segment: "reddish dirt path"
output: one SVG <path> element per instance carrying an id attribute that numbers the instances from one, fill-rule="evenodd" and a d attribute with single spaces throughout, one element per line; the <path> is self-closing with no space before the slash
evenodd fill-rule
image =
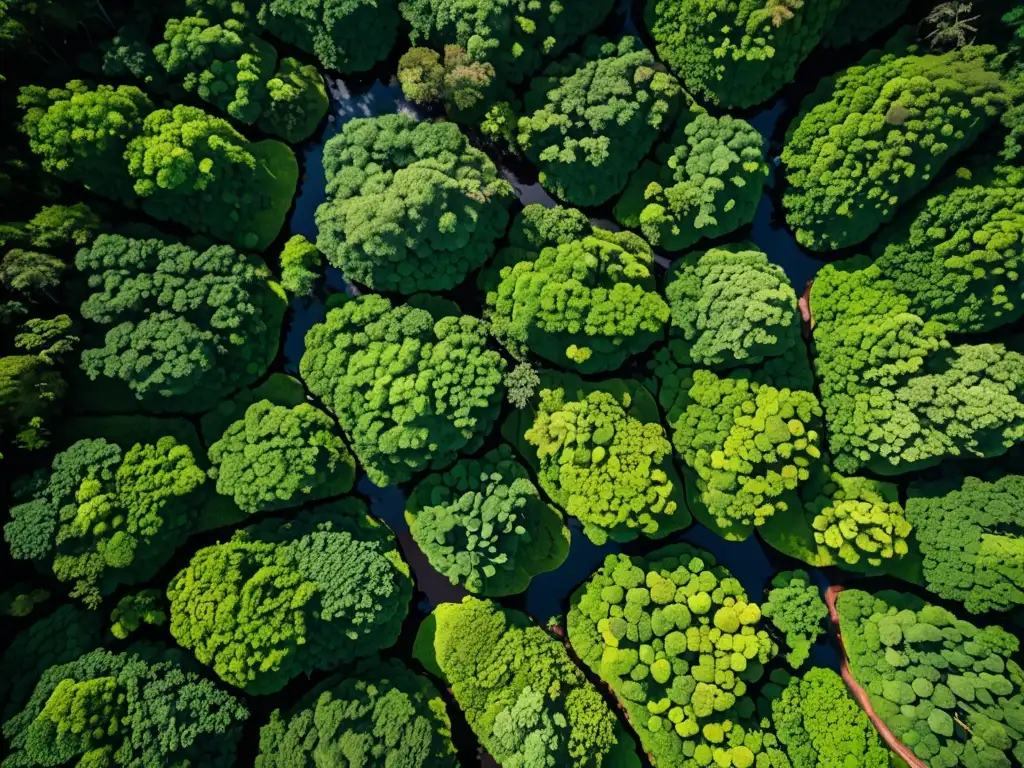
<path id="1" fill-rule="evenodd" d="M 832 584 L 825 592 L 825 599 L 841 653 L 841 662 L 840 667 L 841 675 L 856 700 L 865 711 L 883 739 L 892 751 L 898 755 L 912 768 L 929 768 L 926 764 L 916 757 L 912 751 L 902 743 L 874 711 L 868 694 L 853 676 L 850 670 L 840 629 L 840 621 L 836 605 L 836 596 L 846 588 Z"/>

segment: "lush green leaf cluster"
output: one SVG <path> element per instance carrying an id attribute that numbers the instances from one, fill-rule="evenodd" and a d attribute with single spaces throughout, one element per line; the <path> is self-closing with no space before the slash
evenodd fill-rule
<path id="1" fill-rule="evenodd" d="M 110 632 L 116 638 L 124 640 L 143 625 L 162 626 L 166 621 L 167 617 L 164 607 L 164 598 L 161 590 L 149 589 L 121 597 L 110 616 L 111 623 Z"/>
<path id="2" fill-rule="evenodd" d="M 355 463 L 333 421 L 329 416 L 306 402 L 291 408 L 275 405 L 268 400 L 261 400 L 248 407 L 242 419 L 229 426 L 218 441 L 209 447 L 209 455 L 218 493 L 232 497 L 240 509 L 251 514 L 277 510 L 347 493 L 354 485 Z"/>
<path id="3" fill-rule="evenodd" d="M 319 250 L 302 235 L 294 235 L 285 244 L 280 256 L 281 276 L 281 285 L 291 296 L 302 297 L 310 295 L 322 273 L 323 257 Z"/>
<path id="4" fill-rule="evenodd" d="M 955 184 L 927 198 L 908 210 L 906 217 L 884 230 L 875 244 L 876 263 L 884 276 L 893 282 L 894 288 L 908 298 L 910 311 L 926 319 L 938 320 L 954 332 L 983 332 L 1016 320 L 1024 311 L 1024 185 L 1014 183 L 1009 173 L 974 178 L 969 171 L 961 169 Z"/>
<path id="5" fill-rule="evenodd" d="M 381 487 L 407 480 L 418 470 L 440 468 L 450 463 L 458 453 L 479 447 L 497 415 L 503 393 L 504 360 L 495 352 L 487 349 L 485 324 L 471 316 L 448 316 L 435 319 L 427 310 L 408 305 L 394 307 L 383 297 L 366 294 L 329 311 L 325 323 L 314 326 L 308 333 L 300 368 L 303 380 L 338 418 L 370 480 Z"/>
<path id="6" fill-rule="evenodd" d="M 786 655 L 787 662 L 795 669 L 803 665 L 809 656 L 811 646 L 824 631 L 823 621 L 829 612 L 821 597 L 819 588 L 811 582 L 806 572 L 802 570 L 780 572 L 772 580 L 767 595 L 767 600 L 762 607 L 762 613 L 783 634 L 790 650 Z"/>
<path id="7" fill-rule="evenodd" d="M 391 768 L 454 768 L 458 765 L 451 739 L 451 725 L 442 698 L 428 679 L 411 671 L 398 660 L 369 660 L 360 661 L 349 677 L 328 679 L 309 692 L 286 714 L 276 709 L 260 733 L 260 752 L 255 761 L 255 768 L 298 768 L 302 766 L 344 765 L 350 768 L 371 768 L 376 765 Z"/>
<path id="8" fill-rule="evenodd" d="M 386 58 L 395 42 L 399 20 L 396 0 L 258 0 L 257 20 L 268 32 L 310 54 L 315 55 L 323 67 L 345 73 L 362 72 L 370 69 L 378 62 Z"/>
<path id="9" fill-rule="evenodd" d="M 766 631 L 758 628 L 762 611 L 749 601 L 739 582 L 709 554 L 685 544 L 675 544 L 642 557 L 607 555 L 603 565 L 573 596 L 568 621 L 570 643 L 583 662 L 609 684 L 624 708 L 645 749 L 657 764 L 748 768 L 756 762 L 761 766 L 774 747 L 772 738 L 762 739 L 753 719 L 753 700 L 746 696 L 748 687 L 761 679 L 765 665 L 779 650 Z"/>
<path id="10" fill-rule="evenodd" d="M 52 467 L 26 479 L 22 488 L 23 502 L 11 509 L 11 519 L 3 529 L 14 558 L 29 560 L 52 571 L 59 580 L 74 585 L 71 595 L 94 607 L 120 584 L 135 584 L 153 576 L 191 532 L 198 514 L 199 491 L 207 478 L 189 447 L 168 436 L 152 444 L 138 444 L 124 452 L 116 445 L 101 439 L 79 441 L 53 459 Z"/>
<path id="11" fill-rule="evenodd" d="M 82 316 L 107 330 L 104 339 L 82 352 L 82 367 L 92 379 L 101 377 L 122 381 L 149 408 L 195 412 L 210 409 L 217 401 L 262 375 L 276 354 L 284 301 L 270 279 L 270 272 L 258 257 L 239 254 L 230 246 L 212 246 L 202 251 L 180 243 L 159 239 L 138 240 L 115 235 L 100 235 L 90 249 L 81 249 L 75 263 L 92 291 L 81 305 Z"/>
<path id="12" fill-rule="evenodd" d="M 462 603 L 446 603 L 439 605 L 421 627 L 416 643 L 416 656 L 445 680 L 467 720 L 487 752 L 502 766 L 570 766 L 574 768 L 609 766 L 636 767 L 634 745 L 599 693 L 587 681 L 561 644 L 521 613 L 506 609 L 492 602 L 467 596 Z"/>
<path id="13" fill-rule="evenodd" d="M 535 249 L 513 246 L 501 252 L 480 281 L 486 292 L 486 317 L 493 333 L 517 359 L 524 359 L 532 352 L 554 363 L 585 374 L 618 369 L 629 356 L 644 351 L 661 336 L 670 311 L 658 292 L 654 275 L 654 254 L 647 242 L 631 232 L 612 233 L 593 226 L 588 233 L 563 243 L 552 241 Z M 564 214 L 567 230 L 576 216 L 556 207 L 543 215 L 549 220 Z M 522 216 L 533 215 L 529 206 Z"/>
<path id="14" fill-rule="evenodd" d="M 177 105 L 170 109 L 153 109 L 153 105 L 139 89 L 129 86 L 91 88 L 82 81 L 70 81 L 65 89 L 23 88 L 18 102 L 25 114 L 21 127 L 44 168 L 61 178 L 83 184 L 96 193 L 133 206 L 140 202 L 145 212 L 158 219 L 172 221 L 247 249 L 263 250 L 277 237 L 294 194 L 299 172 L 292 150 L 277 141 L 249 142 L 228 123 L 192 106 Z"/>
<path id="15" fill-rule="evenodd" d="M 741 540 L 774 515 L 797 509 L 799 502 L 796 491 L 811 478 L 811 472 L 821 457 L 820 430 L 821 408 L 813 392 L 768 384 L 763 377 L 741 368 L 723 377 L 704 369 L 669 369 L 661 386 L 675 397 L 669 416 L 673 445 L 688 467 L 696 474 L 696 488 L 707 515 L 697 506 L 694 510 L 702 521 L 729 539 Z"/>
<path id="16" fill-rule="evenodd" d="M 10 756 L 2 763 L 7 768 L 39 768 L 73 764 L 86 768 L 114 768 L 118 766 L 177 766 L 198 765 L 225 768 L 233 766 L 241 734 L 241 724 L 249 715 L 242 702 L 196 673 L 194 662 L 178 650 L 167 650 L 158 646 L 138 645 L 118 654 L 100 648 L 65 663 L 55 664 L 42 673 L 25 707 L 3 725 L 3 731 L 11 746 Z"/>
<path id="17" fill-rule="evenodd" d="M 788 132 L 782 155 L 789 185 L 783 199 L 787 221 L 801 245 L 816 250 L 831 250 L 860 243 L 894 217 L 897 207 L 927 187 L 950 157 L 969 146 L 1010 101 L 1009 85 L 1000 80 L 994 47 L 972 46 L 941 55 L 901 56 L 872 52 L 863 62 L 821 82 Z"/>
<path id="18" fill-rule="evenodd" d="M 466 51 L 470 61 L 489 65 L 492 77 L 496 74 L 501 82 L 519 83 L 538 70 L 544 60 L 557 56 L 571 44 L 597 27 L 613 8 L 613 0 L 565 0 L 553 3 L 540 3 L 529 0 L 400 0 L 400 11 L 412 28 L 411 38 L 414 44 L 425 42 L 435 47 L 457 45 Z"/>
<path id="19" fill-rule="evenodd" d="M 0 722 L 5 723 L 25 706 L 41 676 L 50 667 L 68 663 L 101 645 L 104 627 L 101 613 L 87 610 L 75 604 L 62 604 L 53 612 L 37 620 L 13 637 L 0 659 Z"/>
<path id="20" fill-rule="evenodd" d="M 684 250 L 703 238 L 719 237 L 750 223 L 754 217 L 768 172 L 762 136 L 746 121 L 726 115 L 717 117 L 701 112 L 687 112 L 678 122 L 671 137 L 656 147 L 654 161 L 645 161 L 633 176 L 615 208 L 616 219 L 625 227 L 640 230 L 652 245 L 671 251 Z"/>
<path id="21" fill-rule="evenodd" d="M 865 465 L 876 472 L 891 474 L 931 465 L 948 456 L 997 456 L 1024 436 L 1024 356 L 1002 344 L 950 345 L 943 324 L 913 314 L 908 298 L 896 290 L 892 282 L 883 278 L 877 265 L 856 259 L 834 265 L 826 265 L 818 274 L 811 292 L 811 308 L 814 320 L 815 364 L 828 423 L 830 445 L 837 469 L 848 474 Z"/>
<path id="22" fill-rule="evenodd" d="M 539 484 L 560 507 L 583 523 L 583 532 L 595 543 L 602 544 L 609 538 L 618 541 L 628 541 L 640 535 L 661 537 L 686 525 L 690 521 L 682 497 L 681 482 L 671 467 L 671 446 L 659 421 L 646 419 L 632 409 L 634 396 L 627 390 L 617 395 L 611 381 L 587 393 L 568 391 L 563 387 L 541 389 L 539 405 L 523 438 L 537 457 Z"/>
<path id="23" fill-rule="evenodd" d="M 338 135 L 329 140 L 324 151 L 328 201 L 317 208 L 318 247 L 348 279 L 384 291 L 397 291 L 408 294 L 423 290 L 438 291 L 454 287 L 492 255 L 495 241 L 504 233 L 513 192 L 486 154 L 472 146 L 456 124 L 418 122 L 408 116 L 395 114 L 349 121 Z"/>
<path id="24" fill-rule="evenodd" d="M 413 489 L 406 504 L 406 515 L 412 536 L 435 570 L 475 594 L 498 597 L 525 591 L 534 575 L 558 568 L 569 552 L 569 534 L 558 512 L 542 500 L 527 471 L 515 458 L 508 446 L 503 445 L 478 459 L 463 459 L 446 472 L 429 475 Z"/>
<path id="25" fill-rule="evenodd" d="M 772 718 L 779 741 L 783 744 L 794 768 L 818 768 L 847 766 L 851 768 L 890 768 L 892 757 L 864 710 L 854 701 L 841 677 L 831 669 L 814 667 L 797 677 L 790 677 L 779 669 L 771 675 L 772 683 L 783 688 L 771 699 Z"/>
<path id="26" fill-rule="evenodd" d="M 808 505 L 815 541 L 830 551 L 840 561 L 853 565 L 863 560 L 870 565 L 879 566 L 886 560 L 908 554 L 907 540 L 912 530 L 898 499 L 898 490 L 895 485 L 861 477 L 849 478 L 833 475 L 835 486 L 829 499 L 818 499 Z"/>
<path id="27" fill-rule="evenodd" d="M 194 94 L 218 110 L 245 124 L 254 125 L 294 143 L 301 142 L 311 135 L 327 112 L 328 100 L 322 77 L 315 67 L 287 58 L 281 60 L 279 71 L 277 52 L 272 45 L 256 36 L 242 19 L 227 18 L 218 22 L 201 14 L 168 19 L 160 43 L 150 50 L 144 29 L 133 23 L 121 29 L 104 51 L 103 72 L 110 77 L 133 76 L 152 89 L 175 96 Z"/>
<path id="28" fill-rule="evenodd" d="M 693 92 L 724 107 L 749 107 L 765 101 L 783 86 L 793 81 L 798 68 L 816 46 L 835 32 L 836 42 L 846 42 L 842 38 L 862 39 L 896 19 L 906 7 L 907 0 L 897 2 L 834 0 L 769 0 L 765 2 L 737 2 L 733 0 L 647 0 L 646 20 L 657 45 L 659 55 Z"/>
<path id="29" fill-rule="evenodd" d="M 1009 765 L 1024 758 L 1024 673 L 1012 657 L 1019 649 L 1019 640 L 996 625 L 980 628 L 914 596 L 887 591 L 873 595 L 856 589 L 842 592 L 837 601 L 845 647 L 853 676 L 868 692 L 874 709 L 902 743 L 933 768 Z"/>
<path id="30" fill-rule="evenodd" d="M 658 70 L 653 55 L 633 36 L 625 36 L 616 44 L 597 37 L 586 40 L 582 54 L 573 53 L 548 66 L 541 77 L 534 79 L 524 101 L 526 114 L 519 119 L 517 141 L 525 155 L 540 168 L 540 182 L 561 200 L 580 206 L 599 205 L 619 193 L 678 109 L 683 93 L 674 77 Z"/>
<path id="31" fill-rule="evenodd" d="M 910 485 L 906 513 L 915 530 L 915 536 L 924 557 L 923 570 L 928 588 L 943 598 L 962 601 L 969 612 L 978 613 L 990 610 L 1019 610 L 1024 603 L 1024 540 L 1019 533 L 1024 519 L 1024 476 L 1006 475 L 990 482 L 972 476 L 933 483 L 918 482 Z"/>
<path id="32" fill-rule="evenodd" d="M 270 519 L 236 532 L 228 542 L 201 549 L 172 580 L 167 591 L 171 607 L 170 634 L 225 681 L 253 694 L 278 691 L 293 677 L 319 669 L 329 669 L 351 659 L 365 657 L 396 642 L 412 591 L 408 567 L 401 557 L 391 531 L 367 516 L 363 503 L 348 499 L 300 513 L 289 520 Z"/>
<path id="33" fill-rule="evenodd" d="M 758 363 L 769 357 L 783 355 L 801 344 L 796 296 L 784 271 L 751 243 L 716 248 L 673 262 L 666 277 L 665 293 L 671 312 L 670 336 L 686 342 L 675 347 L 684 355 L 680 362 L 717 368 L 727 368 Z"/>

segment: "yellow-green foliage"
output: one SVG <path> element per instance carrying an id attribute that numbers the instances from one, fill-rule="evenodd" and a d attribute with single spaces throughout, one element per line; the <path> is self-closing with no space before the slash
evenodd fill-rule
<path id="1" fill-rule="evenodd" d="M 722 378 L 708 370 L 677 369 L 678 396 L 669 415 L 674 447 L 696 476 L 700 500 L 707 509 L 709 521 L 722 535 L 740 540 L 773 515 L 795 508 L 799 501 L 794 492 L 811 478 L 811 471 L 821 456 L 819 425 L 822 412 L 814 393 L 797 389 L 777 388 L 761 381 L 743 368 Z"/>
<path id="2" fill-rule="evenodd" d="M 276 692 L 294 677 L 369 655 L 396 642 L 412 591 L 409 571 L 389 530 L 366 515 L 365 504 L 348 499 L 302 512 L 289 520 L 270 519 L 236 532 L 229 541 L 199 550 L 187 566 L 172 579 L 167 590 L 171 608 L 170 634 L 226 682 L 252 693 Z"/>
<path id="3" fill-rule="evenodd" d="M 757 765 L 777 751 L 772 734 L 745 741 L 745 731 L 757 731 L 763 724 L 753 717 L 753 700 L 746 696 L 749 685 L 756 684 L 779 649 L 760 625 L 762 611 L 750 601 L 738 581 L 708 553 L 679 543 L 641 557 L 609 554 L 602 567 L 573 595 L 568 621 L 569 640 L 579 656 L 617 694 L 645 748 L 659 765 L 711 765 L 703 758 L 712 756 L 717 766 L 752 767 L 756 751 L 765 750 Z"/>
<path id="4" fill-rule="evenodd" d="M 526 442 L 534 448 L 540 467 L 538 474 L 541 486 L 565 511 L 583 522 L 585 534 L 596 543 L 604 543 L 608 537 L 617 540 L 629 540 L 641 533 L 648 536 L 665 535 L 673 526 L 672 515 L 685 513 L 678 509 L 680 488 L 675 487 L 674 473 L 667 471 L 671 464 L 671 446 L 660 423 L 643 421 L 629 413 L 632 397 L 626 392 L 619 399 L 608 392 L 593 391 L 578 399 L 567 399 L 565 388 L 541 390 L 539 407 L 531 427 L 524 434 Z"/>
<path id="5" fill-rule="evenodd" d="M 834 553 L 840 560 L 854 565 L 864 558 L 869 565 L 880 566 L 886 559 L 905 556 L 908 551 L 907 538 L 910 534 L 911 527 L 898 500 L 898 490 L 895 485 L 859 477 L 848 478 L 834 476 L 836 487 L 829 500 L 811 504 L 809 510 L 813 515 L 812 525 L 815 541 Z"/>

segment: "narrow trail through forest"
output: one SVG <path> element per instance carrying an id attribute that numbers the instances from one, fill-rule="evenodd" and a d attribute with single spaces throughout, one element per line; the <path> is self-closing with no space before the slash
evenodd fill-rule
<path id="1" fill-rule="evenodd" d="M 829 612 L 830 623 L 840 651 L 840 672 L 842 677 L 858 704 L 862 707 L 888 747 L 912 768 L 929 768 L 926 764 L 916 757 L 912 750 L 900 741 L 873 709 L 868 693 L 855 679 L 850 669 L 840 626 L 840 619 L 836 606 L 836 597 L 846 588 L 839 585 L 830 585 L 825 592 L 825 599 Z"/>

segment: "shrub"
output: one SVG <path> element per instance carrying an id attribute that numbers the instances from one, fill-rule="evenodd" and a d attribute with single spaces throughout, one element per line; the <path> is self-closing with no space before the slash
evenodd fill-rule
<path id="1" fill-rule="evenodd" d="M 503 445 L 478 459 L 463 459 L 443 473 L 429 475 L 412 490 L 406 505 L 406 515 L 412 536 L 435 570 L 475 594 L 501 596 L 525 591 L 534 575 L 557 568 L 568 554 L 569 533 L 562 522 L 560 514 L 543 501 L 524 467 L 517 462 L 510 449 Z"/>
<path id="2" fill-rule="evenodd" d="M 974 477 L 954 478 L 934 483 L 916 482 L 909 487 L 906 512 L 923 555 L 924 578 L 929 589 L 941 597 L 963 602 L 969 612 L 978 613 L 993 610 L 1015 610 L 1024 603 L 1024 539 L 1012 532 L 1019 525 L 1024 504 L 1024 476 L 1007 475 L 991 481 Z"/>
<path id="3" fill-rule="evenodd" d="M 969 146 L 1009 101 L 1007 85 L 998 78 L 994 48 L 970 46 L 938 56 L 905 56 L 869 54 L 862 63 L 821 82 L 788 133 L 782 155 L 790 185 L 783 199 L 787 221 L 801 245 L 816 250 L 832 250 L 860 243 L 894 216 L 897 206 L 926 188 L 949 158 Z"/>
<path id="4" fill-rule="evenodd" d="M 210 446 L 209 454 L 218 493 L 232 497 L 240 509 L 251 514 L 282 509 L 346 493 L 354 486 L 355 464 L 331 417 L 306 402 L 291 408 L 272 404 L 269 400 L 261 400 L 248 407 L 243 418 L 229 426 L 218 441 Z"/>
<path id="5" fill-rule="evenodd" d="M 684 250 L 703 238 L 714 238 L 732 232 L 753 220 L 768 172 L 761 135 L 746 121 L 729 116 L 715 117 L 702 112 L 687 112 L 679 121 L 671 137 L 656 148 L 654 161 L 645 161 L 633 176 L 615 208 L 615 218 L 625 227 L 639 229 L 652 245 L 670 251 Z"/>
<path id="6" fill-rule="evenodd" d="M 540 182 L 562 201 L 581 206 L 600 205 L 620 192 L 676 111 L 682 93 L 674 77 L 656 70 L 654 57 L 635 37 L 627 36 L 615 44 L 600 38 L 588 38 L 581 54 L 571 54 L 545 68 L 542 78 L 534 78 L 526 95 L 524 116 L 519 119 L 517 141 L 525 155 L 540 168 Z"/>
<path id="7" fill-rule="evenodd" d="M 786 656 L 787 662 L 795 669 L 801 667 L 808 659 L 811 647 L 825 630 L 822 623 L 828 613 L 818 587 L 811 583 L 807 573 L 802 570 L 780 572 L 772 579 L 767 601 L 762 607 L 762 611 L 775 627 L 785 634 L 786 642 L 790 649 Z"/>
<path id="8" fill-rule="evenodd" d="M 152 577 L 192 532 L 199 513 L 200 489 L 207 478 L 188 446 L 179 444 L 173 437 L 165 437 L 152 444 L 136 444 L 127 452 L 103 439 L 80 440 L 54 458 L 50 471 L 42 470 L 22 483 L 19 492 L 22 502 L 12 508 L 4 533 L 14 558 L 28 560 L 53 572 L 59 581 L 74 584 L 71 594 L 93 609 L 119 585 L 140 583 Z"/>
<path id="9" fill-rule="evenodd" d="M 363 503 L 348 499 L 303 512 L 288 520 L 270 519 L 236 532 L 228 542 L 200 549 L 166 589 L 171 609 L 170 631 L 174 638 L 225 681 L 250 693 L 277 692 L 292 678 L 371 654 L 396 642 L 413 592 L 408 568 L 389 529 L 368 517 Z"/>
<path id="10" fill-rule="evenodd" d="M 286 242 L 280 256 L 281 274 L 281 285 L 291 296 L 306 297 L 313 292 L 315 284 L 322 274 L 323 256 L 316 247 L 301 235 L 295 235 Z"/>
<path id="11" fill-rule="evenodd" d="M 404 114 L 351 120 L 325 146 L 323 162 L 327 178 L 327 201 L 317 209 L 318 247 L 346 278 L 378 290 L 410 294 L 420 291 L 441 291 L 454 287 L 492 255 L 495 241 L 505 232 L 513 190 L 484 152 L 473 147 L 454 123 L 419 123 Z"/>
<path id="12" fill-rule="evenodd" d="M 451 726 L 442 698 L 428 679 L 412 672 L 398 660 L 363 660 L 347 678 L 332 677 L 310 691 L 285 714 L 276 708 L 260 732 L 260 749 L 254 768 L 292 768 L 335 758 L 347 760 L 349 765 L 392 765 L 413 768 L 454 768 L 457 764 L 451 738 Z"/>
<path id="13" fill-rule="evenodd" d="M 405 305 L 393 308 L 387 299 L 372 294 L 354 299 L 329 312 L 325 321 L 309 330 L 300 369 L 308 388 L 336 414 L 370 480 L 381 487 L 407 480 L 417 471 L 449 465 L 458 453 L 478 448 L 496 418 L 503 394 L 504 359 L 486 348 L 486 331 L 480 320 L 469 316 L 448 316 L 436 319 L 427 310 Z"/>

